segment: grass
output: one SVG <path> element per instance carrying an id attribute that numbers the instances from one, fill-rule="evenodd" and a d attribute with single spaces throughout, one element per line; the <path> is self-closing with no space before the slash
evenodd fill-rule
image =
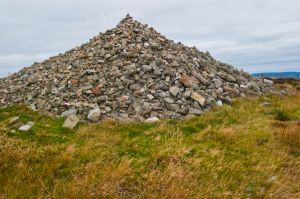
<path id="1" fill-rule="evenodd" d="M 276 139 L 290 147 L 291 151 L 300 155 L 300 124 L 299 124 L 295 122 L 285 123 L 279 122 L 274 125 L 277 127 L 277 128 L 274 134 Z"/>
<path id="2" fill-rule="evenodd" d="M 231 106 L 223 106 L 201 116 L 182 121 L 170 120 L 165 120 L 156 124 L 122 123 L 109 121 L 96 125 L 81 125 L 75 131 L 62 128 L 63 120 L 40 115 L 22 106 L 16 106 L 0 109 L 0 198 L 181 198 L 300 198 L 300 139 L 299 134 L 300 126 L 296 123 L 300 118 L 300 93 L 292 96 L 282 97 L 269 95 L 251 99 L 239 99 Z M 21 122 L 34 121 L 37 125 L 28 133 L 19 132 L 8 119 L 19 115 Z M 271 106 L 261 106 L 265 102 L 270 102 Z"/>

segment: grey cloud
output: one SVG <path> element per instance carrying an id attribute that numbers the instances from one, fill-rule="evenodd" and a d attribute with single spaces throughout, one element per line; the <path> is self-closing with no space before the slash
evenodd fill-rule
<path id="1" fill-rule="evenodd" d="M 209 51 L 218 59 L 251 72 L 258 72 L 282 70 L 295 70 L 300 71 L 300 60 L 299 56 L 300 44 L 300 15 L 298 10 L 300 6 L 300 0 L 290 0 L 288 3 L 280 0 L 249 0 L 245 1 L 235 0 L 168 0 L 164 1 L 158 0 L 87 0 L 83 1 L 75 0 L 0 0 L 0 75 L 16 71 L 22 67 L 30 65 L 35 61 L 40 61 L 48 57 L 65 51 L 87 41 L 101 31 L 114 27 L 125 14 L 129 13 L 135 18 L 156 28 L 159 32 L 176 41 L 181 41 L 190 46 L 196 46 L 203 51 Z"/>

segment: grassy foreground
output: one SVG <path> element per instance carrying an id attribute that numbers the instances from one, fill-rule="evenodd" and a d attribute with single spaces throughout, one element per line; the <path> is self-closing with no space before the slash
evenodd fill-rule
<path id="1" fill-rule="evenodd" d="M 300 93 L 290 97 L 266 96 L 250 99 L 240 99 L 231 106 L 224 106 L 202 116 L 184 121 L 167 120 L 154 124 L 127 124 L 108 121 L 98 125 L 81 125 L 75 131 L 62 128 L 63 120 L 46 117 L 33 112 L 22 106 L 14 106 L 0 110 L 0 198 L 125 198 L 281 198 L 300 198 L 300 125 L 296 123 L 300 118 Z M 8 119 L 14 116 L 19 116 L 22 122 L 34 121 L 36 124 L 30 132 L 25 133 L 14 130 L 14 125 Z"/>

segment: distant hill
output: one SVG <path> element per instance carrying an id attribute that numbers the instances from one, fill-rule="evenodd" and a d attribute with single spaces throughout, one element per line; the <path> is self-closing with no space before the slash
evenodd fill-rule
<path id="1" fill-rule="evenodd" d="M 268 72 L 266 73 L 257 73 L 251 74 L 255 77 L 267 77 L 282 78 L 295 78 L 300 79 L 300 72 Z"/>

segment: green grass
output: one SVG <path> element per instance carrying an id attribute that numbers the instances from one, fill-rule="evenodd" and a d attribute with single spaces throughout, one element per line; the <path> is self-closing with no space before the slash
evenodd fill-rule
<path id="1" fill-rule="evenodd" d="M 237 100 L 233 105 L 217 108 L 203 116 L 181 121 L 171 120 L 165 120 L 155 124 L 121 123 L 110 121 L 96 125 L 82 125 L 74 130 L 62 128 L 63 120 L 58 118 L 52 118 L 35 113 L 23 106 L 13 106 L 8 108 L 0 109 L 0 198 L 181 198 L 300 198 L 300 147 L 294 139 L 300 139 L 297 133 L 296 121 L 300 119 L 300 94 L 290 97 L 266 96 L 258 98 Z M 9 123 L 9 117 L 19 116 L 22 123 L 32 121 L 37 123 L 29 133 L 20 132 Z M 271 106 L 260 106 L 265 101 L 271 102 Z"/>

